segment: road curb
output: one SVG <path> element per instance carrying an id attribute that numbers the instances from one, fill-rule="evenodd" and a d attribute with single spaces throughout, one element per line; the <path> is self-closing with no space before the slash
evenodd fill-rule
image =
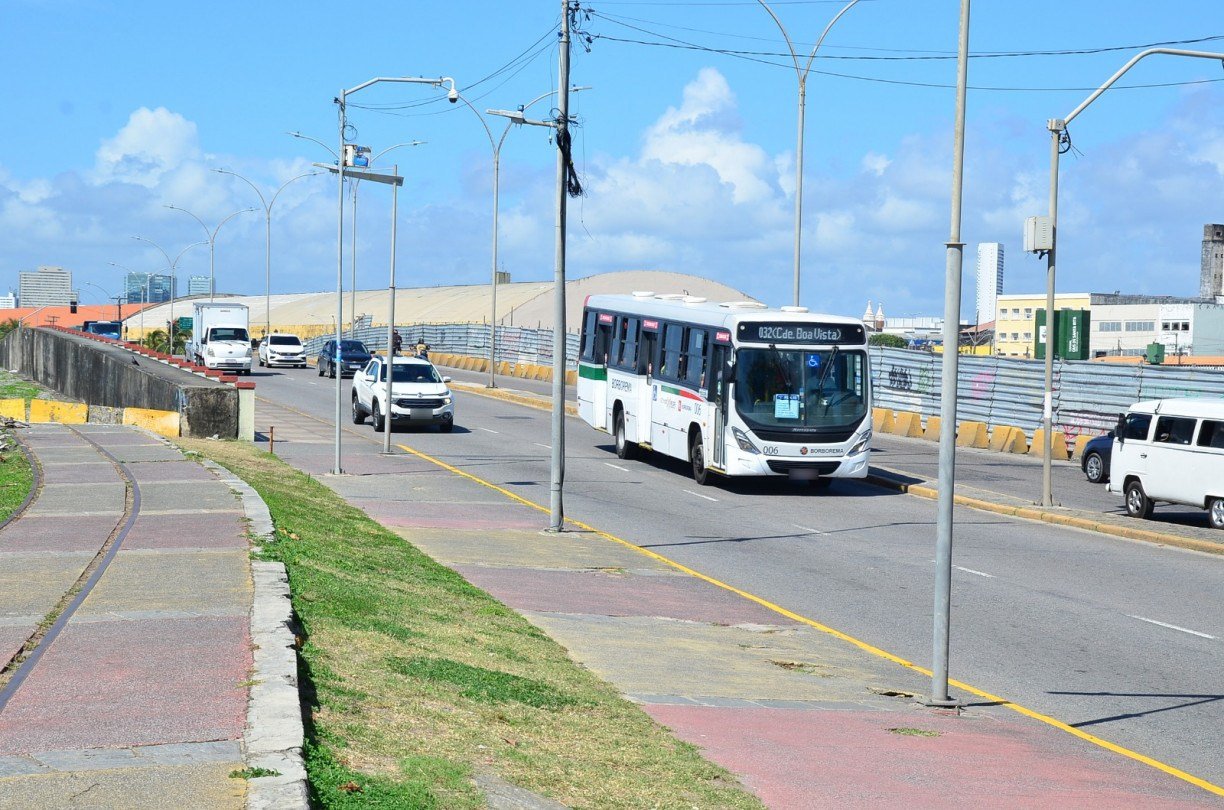
<path id="1" fill-rule="evenodd" d="M 1224 555 L 1224 544 L 1209 542 L 1151 530 L 1127 527 L 1073 515 L 1068 515 L 1035 507 L 1013 506 L 961 495 L 954 495 L 954 503 L 983 511 L 1024 519 L 1072 527 L 1118 537 L 1193 550 L 1218 555 Z M 865 480 L 878 486 L 932 500 L 938 500 L 938 490 L 923 483 L 911 483 L 870 472 Z"/>
<path id="2" fill-rule="evenodd" d="M 272 770 L 277 775 L 249 777 L 246 807 L 250 810 L 306 809 L 309 805 L 307 779 L 302 752 L 305 734 L 298 687 L 296 641 L 292 628 L 293 616 L 287 573 L 283 563 L 253 560 L 251 564 L 253 595 L 250 622 L 253 662 L 243 746 L 247 768 Z M 251 486 L 224 467 L 204 458 L 200 463 L 211 470 L 241 498 L 254 550 L 275 539 L 275 530 L 265 502 Z"/>

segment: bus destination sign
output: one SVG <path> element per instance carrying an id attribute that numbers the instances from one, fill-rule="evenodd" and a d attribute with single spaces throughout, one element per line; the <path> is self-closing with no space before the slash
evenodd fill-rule
<path id="1" fill-rule="evenodd" d="M 860 344 L 864 343 L 864 331 L 862 326 L 855 324 L 806 323 L 784 322 L 741 322 L 738 326 L 738 341 L 743 342 L 777 344 L 804 344 L 811 345 Z"/>

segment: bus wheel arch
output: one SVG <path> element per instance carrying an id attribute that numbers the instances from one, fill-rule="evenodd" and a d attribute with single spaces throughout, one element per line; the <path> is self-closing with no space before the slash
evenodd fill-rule
<path id="1" fill-rule="evenodd" d="M 709 470 L 706 465 L 704 444 L 700 427 L 694 423 L 689 426 L 689 454 L 694 480 L 698 485 L 705 486 L 711 483 Z"/>
<path id="2" fill-rule="evenodd" d="M 613 432 L 616 456 L 620 459 L 625 460 L 633 458 L 637 449 L 637 444 L 630 442 L 627 438 L 624 411 L 621 401 L 617 400 L 613 407 Z"/>

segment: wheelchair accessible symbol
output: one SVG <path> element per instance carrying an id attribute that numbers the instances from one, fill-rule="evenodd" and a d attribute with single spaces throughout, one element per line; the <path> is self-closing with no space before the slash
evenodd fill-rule
<path id="1" fill-rule="evenodd" d="M 819 354 L 812 353 L 808 355 L 807 360 L 807 366 L 810 368 L 815 368 L 819 367 L 820 363 L 820 358 Z"/>

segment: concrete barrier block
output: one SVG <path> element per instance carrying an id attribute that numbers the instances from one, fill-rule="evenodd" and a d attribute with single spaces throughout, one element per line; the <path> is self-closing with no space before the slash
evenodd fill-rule
<path id="1" fill-rule="evenodd" d="M 181 421 L 179 412 L 141 408 L 129 407 L 123 409 L 122 424 L 140 427 L 163 436 L 175 438 L 180 437 Z"/>
<path id="2" fill-rule="evenodd" d="M 989 449 L 998 452 L 1026 454 L 1028 446 L 1027 438 L 1023 431 L 1013 426 L 999 425 L 994 428 L 990 436 Z"/>
<path id="3" fill-rule="evenodd" d="M 895 434 L 910 437 L 921 437 L 923 433 L 920 414 L 906 411 L 897 411 L 895 415 Z"/>
<path id="4" fill-rule="evenodd" d="M 873 431 L 879 433 L 896 433 L 896 420 L 892 410 L 883 408 L 873 408 Z"/>
<path id="5" fill-rule="evenodd" d="M 1065 435 L 1061 430 L 1052 432 L 1051 453 L 1052 458 L 1058 460 L 1068 460 L 1068 455 Z M 1030 456 L 1042 457 L 1044 453 L 1044 429 L 1039 428 L 1034 431 L 1033 440 L 1028 450 Z"/>
<path id="6" fill-rule="evenodd" d="M 82 403 L 72 403 L 49 400 L 33 399 L 30 403 L 30 422 L 46 423 L 53 422 L 64 424 L 83 424 L 87 422 L 88 406 Z"/>
<path id="7" fill-rule="evenodd" d="M 19 398 L 17 399 L 0 399 L 0 417 L 8 419 L 14 419 L 23 422 L 27 420 L 27 414 L 26 401 Z"/>
<path id="8" fill-rule="evenodd" d="M 1089 435 L 1080 435 L 1075 438 L 1072 455 L 1072 459 L 1077 460 L 1082 459 L 1084 450 L 1084 448 L 1089 441 L 1096 437 Z"/>
<path id="9" fill-rule="evenodd" d="M 496 365 L 496 374 L 503 376 L 507 376 L 511 373 L 509 364 L 505 361 L 499 361 Z"/>
<path id="10" fill-rule="evenodd" d="M 922 438 L 932 441 L 939 441 L 942 429 L 942 421 L 941 417 L 933 416 L 927 417 L 926 425 L 922 434 Z"/>
<path id="11" fill-rule="evenodd" d="M 567 385 L 572 387 L 577 385 L 578 374 L 576 370 L 567 370 L 565 373 L 566 381 Z"/>
<path id="12" fill-rule="evenodd" d="M 238 396 L 238 422 L 237 437 L 240 441 L 255 442 L 255 409 L 256 405 L 254 383 L 240 383 L 236 385 Z"/>
<path id="13" fill-rule="evenodd" d="M 987 427 L 985 423 L 973 421 L 964 421 L 958 427 L 956 441 L 957 447 L 986 448 L 989 444 L 989 439 Z"/>

